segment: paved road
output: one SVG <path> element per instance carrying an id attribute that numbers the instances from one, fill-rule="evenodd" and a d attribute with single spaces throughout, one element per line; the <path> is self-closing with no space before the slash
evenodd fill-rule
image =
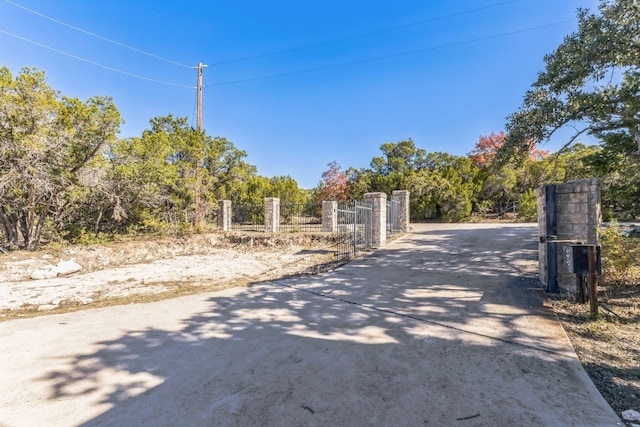
<path id="1" fill-rule="evenodd" d="M 414 231 L 375 252 L 328 274 L 256 284 L 248 287 L 148 304 L 116 307 L 0 323 L 0 426 L 253 426 L 609 426 L 622 425 L 585 374 L 535 279 L 536 230 L 534 225 L 433 225 L 414 225 Z"/>

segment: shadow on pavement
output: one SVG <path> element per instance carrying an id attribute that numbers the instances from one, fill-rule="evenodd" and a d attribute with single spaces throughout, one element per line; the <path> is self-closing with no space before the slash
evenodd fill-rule
<path id="1" fill-rule="evenodd" d="M 255 284 L 246 288 L 229 290 L 206 297 L 204 308 L 177 319 L 175 328 L 132 327 L 116 339 L 92 342 L 95 351 L 70 355 L 39 380 L 50 384 L 50 400 L 79 399 L 109 408 L 81 425 L 245 425 L 286 426 L 309 425 L 462 425 L 466 426 L 561 425 L 615 425 L 615 417 L 589 382 L 539 289 L 530 263 L 535 262 L 535 228 L 529 226 L 441 229 L 418 225 L 414 232 L 386 247 L 327 274 Z M 142 317 L 155 306 L 136 306 Z"/>

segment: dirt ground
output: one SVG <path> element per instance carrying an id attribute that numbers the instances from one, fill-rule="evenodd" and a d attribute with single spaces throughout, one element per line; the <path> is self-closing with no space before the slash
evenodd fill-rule
<path id="1" fill-rule="evenodd" d="M 588 304 L 578 304 L 565 299 L 553 299 L 553 307 L 585 369 L 604 398 L 617 413 L 631 409 L 640 412 L 640 286 L 609 285 L 601 288 L 599 294 L 599 315 L 595 320 L 590 314 Z"/>
<path id="2" fill-rule="evenodd" d="M 119 242 L 102 245 L 82 246 L 71 246 L 64 249 L 29 252 L 20 251 L 2 254 L 0 260 L 0 320 L 112 305 L 145 302 L 206 291 L 214 291 L 258 281 L 303 274 L 311 274 L 331 267 L 336 261 L 330 239 L 321 235 L 305 234 L 285 234 L 268 236 L 263 234 L 216 233 L 182 238 Z M 33 272 L 66 261 L 73 261 L 82 267 L 81 271 L 64 276 L 40 280 L 30 279 Z"/>
<path id="3" fill-rule="evenodd" d="M 331 241 L 319 235 L 278 235 L 218 233 L 179 239 L 163 239 L 123 242 L 89 246 L 72 246 L 62 249 L 0 254 L 0 321 L 105 306 L 159 300 L 177 296 L 218 290 L 281 277 L 315 273 L 332 268 L 336 264 Z M 602 395 L 617 413 L 630 409 L 640 411 L 640 293 L 639 287 L 602 287 L 600 297 L 602 314 L 595 320 L 589 316 L 588 305 L 575 304 L 564 299 L 553 299 L 553 306 L 583 365 Z M 30 276 L 36 269 L 70 259 L 82 266 L 82 270 L 69 276 L 33 281 Z"/>

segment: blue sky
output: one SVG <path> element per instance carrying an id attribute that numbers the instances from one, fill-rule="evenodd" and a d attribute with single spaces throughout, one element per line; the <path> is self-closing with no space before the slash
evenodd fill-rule
<path id="1" fill-rule="evenodd" d="M 421 148 L 464 156 L 473 149 L 480 136 L 503 130 L 507 116 L 518 109 L 525 93 L 543 67 L 543 58 L 577 28 L 576 11 L 579 7 L 595 9 L 597 0 L 477 0 L 473 1 L 379 0 L 267 1 L 245 0 L 139 1 L 125 0 L 93 1 L 73 0 L 0 0 L 0 59 L 16 75 L 23 66 L 34 66 L 46 72 L 48 84 L 65 95 L 82 99 L 97 95 L 112 96 L 122 115 L 121 137 L 139 136 L 153 117 L 165 115 L 187 116 L 195 127 L 196 69 L 190 68 L 204 62 L 203 127 L 210 136 L 223 136 L 248 153 L 246 161 L 257 166 L 260 176 L 292 176 L 302 188 L 315 188 L 329 162 L 336 161 L 343 167 L 367 167 L 383 143 L 411 139 Z M 556 150 L 564 142 L 561 135 L 542 148 Z M 130 50 L 105 38 L 139 50 Z"/>

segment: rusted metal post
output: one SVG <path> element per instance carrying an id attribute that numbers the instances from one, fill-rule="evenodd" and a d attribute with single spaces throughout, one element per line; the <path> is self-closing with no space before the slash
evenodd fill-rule
<path id="1" fill-rule="evenodd" d="M 597 298 L 598 290 L 597 265 L 597 246 L 593 245 L 588 245 L 588 291 L 589 295 L 590 311 L 593 316 L 596 316 L 598 313 L 598 302 Z"/>

